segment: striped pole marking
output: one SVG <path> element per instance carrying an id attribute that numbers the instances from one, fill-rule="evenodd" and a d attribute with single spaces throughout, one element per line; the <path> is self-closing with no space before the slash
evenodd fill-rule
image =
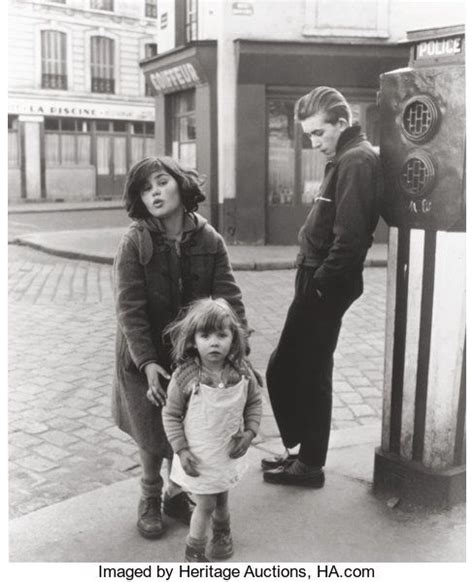
<path id="1" fill-rule="evenodd" d="M 466 316 L 465 233 L 454 233 L 391 228 L 389 234 L 386 332 L 382 450 L 399 455 L 404 459 L 418 461 L 433 469 L 441 469 L 465 463 L 465 346 Z"/>

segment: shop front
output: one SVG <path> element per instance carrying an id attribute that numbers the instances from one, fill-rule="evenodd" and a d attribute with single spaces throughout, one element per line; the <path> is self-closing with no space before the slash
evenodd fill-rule
<path id="1" fill-rule="evenodd" d="M 222 92 L 217 96 L 217 43 L 213 41 L 199 41 L 141 62 L 148 84 L 153 86 L 155 94 L 157 133 L 156 152 L 175 156 L 207 177 L 207 201 L 200 209 L 231 244 L 296 244 L 298 231 L 321 184 L 325 163 L 324 157 L 312 148 L 293 118 L 294 104 L 299 97 L 318 85 L 328 85 L 340 88 L 351 104 L 355 120 L 360 122 L 372 143 L 377 147 L 379 140 L 377 93 L 380 74 L 403 65 L 408 59 L 408 50 L 404 45 L 272 42 L 235 40 L 236 84 L 221 85 Z M 235 139 L 218 147 L 217 108 L 229 107 L 231 91 L 236 92 Z M 218 154 L 235 156 L 236 179 L 235 197 L 228 197 L 226 192 L 218 194 Z M 375 240 L 386 241 L 386 226 L 380 222 Z"/>
<path id="2" fill-rule="evenodd" d="M 122 193 L 127 171 L 135 161 L 155 153 L 155 138 L 154 110 L 152 106 L 125 105 L 97 103 L 81 104 L 72 102 L 30 98 L 14 99 L 9 100 L 8 126 L 9 132 L 9 197 L 10 201 L 35 200 L 67 200 L 71 201 L 120 198 Z"/>
<path id="3" fill-rule="evenodd" d="M 204 187 L 207 201 L 200 205 L 200 212 L 216 226 L 218 213 L 217 192 L 217 109 L 216 86 L 216 41 L 199 41 L 174 51 L 142 61 L 141 65 L 148 83 L 153 89 L 155 96 L 157 130 L 156 135 L 156 154 L 173 156 L 183 164 L 198 171 L 206 180 Z"/>
<path id="4" fill-rule="evenodd" d="M 406 64 L 408 49 L 402 45 L 368 45 L 262 42 L 241 40 L 236 42 L 238 55 L 237 126 L 235 229 L 237 243 L 296 244 L 298 231 L 320 186 L 324 174 L 325 158 L 321 153 L 312 149 L 309 139 L 302 134 L 299 124 L 294 123 L 294 104 L 298 98 L 318 85 L 334 86 L 343 92 L 352 107 L 354 120 L 359 122 L 373 144 L 377 146 L 379 142 L 379 125 L 377 95 L 380 73 Z M 381 221 L 376 233 L 376 241 L 385 241 L 387 229 Z"/>

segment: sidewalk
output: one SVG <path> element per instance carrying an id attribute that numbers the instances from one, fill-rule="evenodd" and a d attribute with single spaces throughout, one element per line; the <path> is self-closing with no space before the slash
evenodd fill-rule
<path id="1" fill-rule="evenodd" d="M 41 251 L 67 258 L 85 260 L 100 263 L 112 264 L 117 246 L 124 229 L 117 228 L 46 232 L 22 235 L 13 238 L 13 243 L 26 245 Z M 289 269 L 295 267 L 295 260 L 298 249 L 297 245 L 291 246 L 265 245 L 228 245 L 229 253 L 234 270 L 252 270 Z M 36 202 L 8 205 L 8 214 L 17 214 L 93 210 L 102 210 L 124 208 L 120 199 L 112 200 L 73 202 Z M 387 244 L 374 244 L 369 251 L 365 265 L 367 267 L 382 267 L 387 265 Z"/>
<path id="2" fill-rule="evenodd" d="M 54 212 L 94 210 L 123 208 L 123 204 L 119 198 L 115 200 L 96 200 L 77 202 L 57 202 L 51 201 L 37 202 L 39 201 L 13 204 L 8 204 L 8 214 L 26 214 L 31 213 Z"/>
<path id="3" fill-rule="evenodd" d="M 45 232 L 21 235 L 14 238 L 13 242 L 17 244 L 23 244 L 41 251 L 68 258 L 85 260 L 100 263 L 112 264 L 116 249 L 125 228 L 115 228 Z M 229 245 L 228 249 L 234 270 L 254 270 L 289 269 L 294 267 L 298 246 L 256 245 Z M 365 265 L 367 267 L 386 266 L 387 256 L 387 244 L 375 244 L 369 250 Z"/>
<path id="4" fill-rule="evenodd" d="M 232 562 L 453 562 L 465 560 L 465 507 L 461 505 L 445 512 L 433 513 L 405 513 L 396 508 L 392 509 L 372 495 L 370 485 L 375 446 L 380 442 L 379 424 L 356 429 L 336 431 L 332 433 L 325 487 L 319 490 L 271 485 L 263 483 L 259 466 L 260 459 L 271 451 L 281 451 L 279 440 L 273 439 L 252 447 L 249 453 L 249 469 L 246 476 L 231 494 L 231 509 L 235 550 Z M 16 562 L 182 562 L 187 528 L 167 518 L 168 531 L 161 540 L 151 541 L 141 538 L 135 528 L 137 499 L 139 487 L 138 479 L 133 478 L 80 495 L 13 520 L 10 524 L 10 560 Z"/>
<path id="5" fill-rule="evenodd" d="M 321 491 L 264 484 L 259 467 L 261 457 L 281 450 L 274 419 L 266 416 L 262 425 L 262 435 L 249 452 L 249 469 L 247 475 L 231 494 L 231 508 L 235 545 L 234 562 L 453 562 L 465 560 L 465 506 L 461 505 L 448 511 L 435 513 L 405 513 L 402 506 L 390 509 L 384 501 L 376 499 L 371 492 L 374 450 L 380 443 L 380 421 L 374 421 L 364 426 L 332 430 L 326 475 L 326 486 Z M 147 541 L 140 537 L 135 528 L 139 483 L 135 476 L 109 485 L 99 485 L 92 490 L 9 521 L 10 545 L 10 561 L 17 562 L 173 562 L 182 560 L 187 528 L 167 519 L 168 531 L 161 541 Z M 123 228 L 37 233 L 17 237 L 17 242 L 60 256 L 111 264 Z M 297 247 L 259 246 L 229 246 L 229 252 L 235 270 L 287 269 L 294 266 Z M 366 266 L 386 266 L 386 245 L 375 245 L 369 251 Z M 88 323 L 91 314 L 75 309 L 73 317 L 85 323 L 85 345 L 94 346 Z M 248 273 L 252 279 L 265 276 L 266 287 L 276 289 L 277 283 L 268 284 L 267 277 L 284 278 L 285 273 Z M 361 319 L 347 320 L 347 326 L 371 325 L 370 316 L 361 310 Z M 51 311 L 46 310 L 47 302 L 37 306 L 45 318 L 51 319 Z M 96 471 L 102 471 L 101 458 L 90 461 Z M 340 352 L 347 366 L 351 365 L 351 353 Z M 34 321 L 35 310 L 26 310 L 25 317 Z M 347 341 L 361 342 L 357 335 L 350 335 Z M 46 343 L 45 339 L 34 336 L 32 341 Z M 65 315 L 67 305 L 62 302 L 60 312 Z M 85 418 L 94 417 L 89 407 Z M 85 370 L 80 360 L 77 370 Z M 345 384 L 350 381 L 344 377 L 339 384 Z M 98 303 L 100 314 L 104 311 L 102 304 Z M 72 350 L 69 344 L 65 349 L 68 354 Z M 264 349 L 256 345 L 256 353 Z M 38 287 L 45 288 L 40 279 Z M 352 357 L 361 357 L 357 351 Z M 102 397 L 108 401 L 108 393 Z"/>

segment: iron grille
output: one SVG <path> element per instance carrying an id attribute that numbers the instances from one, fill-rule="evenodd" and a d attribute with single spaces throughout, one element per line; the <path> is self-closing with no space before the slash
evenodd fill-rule
<path id="1" fill-rule="evenodd" d="M 407 159 L 402 168 L 400 178 L 401 187 L 406 194 L 412 198 L 419 198 L 425 196 L 431 191 L 435 176 L 435 171 L 434 166 L 431 160 L 428 156 L 419 153 Z"/>
<path id="2" fill-rule="evenodd" d="M 42 88 L 51 89 L 58 89 L 67 90 L 67 75 L 54 74 L 50 74 L 42 73 Z"/>
<path id="3" fill-rule="evenodd" d="M 439 116 L 437 107 L 430 98 L 423 96 L 419 96 L 410 100 L 404 108 L 402 120 L 402 129 L 405 135 L 410 141 L 417 142 L 422 142 L 427 140 L 432 137 L 437 128 L 438 124 Z"/>
<path id="4" fill-rule="evenodd" d="M 115 91 L 115 84 L 114 79 L 96 78 L 92 77 L 91 82 L 91 91 L 95 93 L 108 93 L 113 94 Z"/>

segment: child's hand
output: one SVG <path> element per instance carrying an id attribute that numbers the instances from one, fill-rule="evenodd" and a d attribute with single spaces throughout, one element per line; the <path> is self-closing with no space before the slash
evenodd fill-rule
<path id="1" fill-rule="evenodd" d="M 234 459 L 241 457 L 246 453 L 255 435 L 254 435 L 253 431 L 247 430 L 245 431 L 240 431 L 232 436 L 233 441 L 231 445 L 231 450 L 229 456 Z"/>
<path id="2" fill-rule="evenodd" d="M 199 459 L 187 448 L 181 450 L 177 453 L 179 457 L 182 467 L 185 473 L 190 476 L 196 477 L 200 475 L 196 467 L 199 463 Z"/>
<path id="3" fill-rule="evenodd" d="M 165 391 L 161 386 L 159 378 L 160 375 L 169 380 L 170 376 L 161 366 L 154 362 L 150 362 L 145 366 L 144 371 L 147 378 L 148 388 L 146 396 L 155 406 L 164 406 L 166 402 L 166 397 L 167 395 Z"/>

